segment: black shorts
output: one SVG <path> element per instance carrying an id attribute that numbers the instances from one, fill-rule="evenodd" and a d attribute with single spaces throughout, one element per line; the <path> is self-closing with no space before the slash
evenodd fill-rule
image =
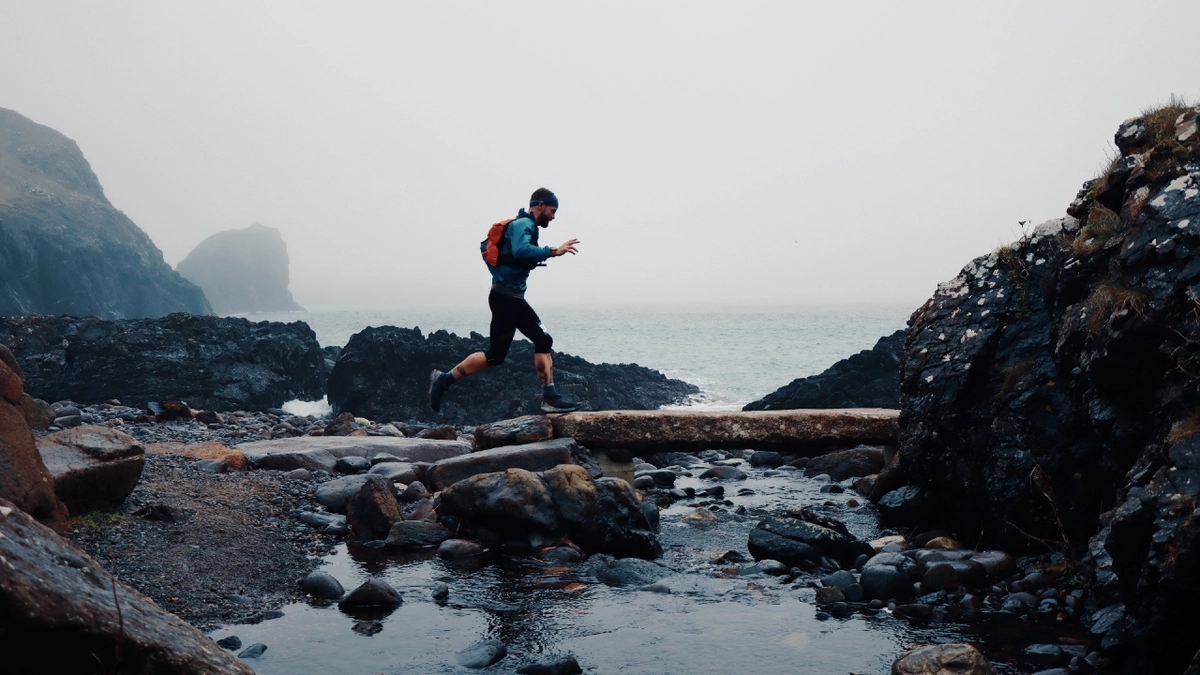
<path id="1" fill-rule="evenodd" d="M 505 360 L 517 330 L 534 343 L 535 353 L 550 353 L 553 340 L 543 329 L 539 317 L 530 305 L 522 298 L 517 298 L 492 291 L 489 295 L 488 301 L 492 314 L 490 329 L 490 348 L 484 352 L 490 366 L 498 365 Z"/>

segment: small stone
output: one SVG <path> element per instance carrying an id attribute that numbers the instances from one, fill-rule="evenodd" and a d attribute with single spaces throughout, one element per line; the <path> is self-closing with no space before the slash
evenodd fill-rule
<path id="1" fill-rule="evenodd" d="M 816 603 L 819 605 L 828 605 L 837 602 L 844 602 L 846 599 L 844 594 L 839 588 L 832 586 L 828 586 L 817 589 L 816 596 Z"/>
<path id="2" fill-rule="evenodd" d="M 463 558 L 481 555 L 483 548 L 479 542 L 461 539 L 447 539 L 438 546 L 437 555 L 443 558 Z"/>
<path id="3" fill-rule="evenodd" d="M 670 594 L 671 592 L 670 588 L 665 584 L 661 582 L 657 582 L 639 587 L 638 590 L 648 592 L 664 594 Z"/>
<path id="4" fill-rule="evenodd" d="M 369 636 L 375 635 L 383 630 L 383 626 L 381 622 L 377 620 L 367 620 L 365 621 L 356 621 L 352 626 L 352 631 L 360 635 Z"/>
<path id="5" fill-rule="evenodd" d="M 255 643 L 238 654 L 238 658 L 244 659 L 253 658 L 258 658 L 267 650 L 267 646 L 263 643 Z"/>
<path id="6" fill-rule="evenodd" d="M 366 607 L 386 607 L 393 608 L 401 605 L 403 601 L 402 594 L 380 579 L 372 578 L 365 582 L 349 594 L 339 604 L 339 608 L 348 609 Z"/>
<path id="7" fill-rule="evenodd" d="M 730 466 L 715 466 L 707 469 L 699 475 L 700 478 L 713 478 L 721 480 L 745 480 L 748 476 L 742 471 Z"/>
<path id="8" fill-rule="evenodd" d="M 328 573 L 320 571 L 314 571 L 307 575 L 301 582 L 301 589 L 307 594 L 315 598 L 326 599 L 340 599 L 344 593 L 344 589 L 338 580 Z"/>
<path id="9" fill-rule="evenodd" d="M 372 467 L 370 461 L 363 457 L 351 456 L 339 458 L 334 465 L 334 471 L 338 473 L 349 474 L 355 474 L 367 471 Z"/>
<path id="10" fill-rule="evenodd" d="M 503 642 L 496 640 L 482 640 L 457 653 L 457 663 L 465 668 L 478 669 L 486 668 L 498 662 L 507 656 L 507 649 Z"/>
<path id="11" fill-rule="evenodd" d="M 234 650 L 238 649 L 242 646 L 242 642 L 238 636 L 234 635 L 235 636 L 230 636 L 217 640 L 216 643 L 221 647 L 230 650 Z"/>
<path id="12" fill-rule="evenodd" d="M 437 602 L 445 602 L 449 596 L 449 588 L 447 584 L 443 583 L 437 583 L 431 590 L 431 598 Z"/>

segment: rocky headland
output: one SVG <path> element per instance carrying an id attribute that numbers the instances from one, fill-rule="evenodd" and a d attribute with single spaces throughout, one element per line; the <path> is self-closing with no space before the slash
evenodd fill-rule
<path id="1" fill-rule="evenodd" d="M 869 350 L 864 350 L 836 363 L 817 375 L 797 379 L 760 399 L 747 404 L 742 410 L 830 409 L 841 408 L 898 408 L 900 400 L 900 354 L 904 345 L 906 330 L 900 330 L 882 338 Z"/>
<path id="2" fill-rule="evenodd" d="M 1012 244 L 971 262 L 912 316 L 902 357 L 901 472 L 916 492 L 907 493 L 908 513 L 945 525 L 965 540 L 1014 549 L 1057 551 L 1086 593 L 1086 622 L 1112 658 L 1112 673 L 1197 671 L 1200 643 L 1190 618 L 1200 598 L 1200 509 L 1200 310 L 1200 143 L 1196 108 L 1171 104 L 1121 124 L 1114 138 L 1119 154 L 1101 176 L 1085 183 L 1063 218 L 1047 222 Z"/>
<path id="3" fill-rule="evenodd" d="M 428 375 L 433 368 L 448 370 L 472 352 L 485 350 L 489 342 L 476 332 L 465 338 L 440 330 L 424 336 L 418 328 L 409 329 L 386 326 L 368 328 L 352 336 L 341 353 L 329 377 L 328 399 L 335 412 L 349 412 L 363 417 L 408 420 L 435 420 L 448 424 L 480 424 L 537 412 L 541 397 L 541 384 L 532 365 L 533 345 L 524 339 L 514 342 L 505 364 L 459 382 L 448 392 L 440 414 L 430 411 L 428 397 Z M 648 410 L 682 402 L 700 390 L 692 384 L 668 378 L 656 371 L 633 364 L 593 364 L 569 354 L 555 353 L 555 381 L 560 392 L 591 410 L 629 409 Z"/>
<path id="4" fill-rule="evenodd" d="M 38 124 L 10 110 L 0 109 L 0 315 L 69 314 L 117 319 L 161 316 L 172 312 L 213 313 L 202 291 L 170 268 L 147 234 L 107 200 L 99 181 L 75 142 L 54 130 Z"/>
<path id="5" fill-rule="evenodd" d="M 217 314 L 224 315 L 248 312 L 273 312 L 303 310 L 294 300 L 289 289 L 289 260 L 287 246 L 278 229 L 255 223 L 245 228 L 218 232 L 199 243 L 176 267 L 176 271 L 186 279 L 201 288 Z"/>

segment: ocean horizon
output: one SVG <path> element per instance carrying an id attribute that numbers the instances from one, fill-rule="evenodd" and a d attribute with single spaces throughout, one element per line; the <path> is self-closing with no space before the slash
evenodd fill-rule
<path id="1" fill-rule="evenodd" d="M 801 307 L 752 306 L 730 307 L 537 307 L 545 328 L 554 338 L 554 350 L 598 363 L 635 363 L 696 385 L 702 391 L 684 407 L 711 410 L 735 410 L 797 379 L 820 373 L 838 361 L 873 346 L 882 337 L 904 327 L 914 307 L 897 304 Z M 368 310 L 326 310 L 238 314 L 253 321 L 302 321 L 310 325 L 322 346 L 344 346 L 352 335 L 370 326 L 388 325 L 419 329 L 426 335 L 442 329 L 460 336 L 487 334 L 490 315 L 485 303 L 478 307 L 434 308 L 423 307 Z M 531 363 L 510 361 L 504 367 L 532 367 Z"/>

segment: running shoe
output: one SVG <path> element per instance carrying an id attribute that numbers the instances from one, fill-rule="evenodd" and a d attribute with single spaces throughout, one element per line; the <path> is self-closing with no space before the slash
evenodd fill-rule
<path id="1" fill-rule="evenodd" d="M 437 369 L 433 369 L 430 374 L 428 394 L 431 407 L 436 413 L 440 411 L 442 399 L 449 386 L 444 377 L 445 373 Z"/>
<path id="2" fill-rule="evenodd" d="M 564 398 L 556 391 L 555 392 L 544 394 L 542 403 L 540 408 L 543 413 L 562 413 L 571 412 L 579 409 L 579 404 L 568 400 Z"/>

